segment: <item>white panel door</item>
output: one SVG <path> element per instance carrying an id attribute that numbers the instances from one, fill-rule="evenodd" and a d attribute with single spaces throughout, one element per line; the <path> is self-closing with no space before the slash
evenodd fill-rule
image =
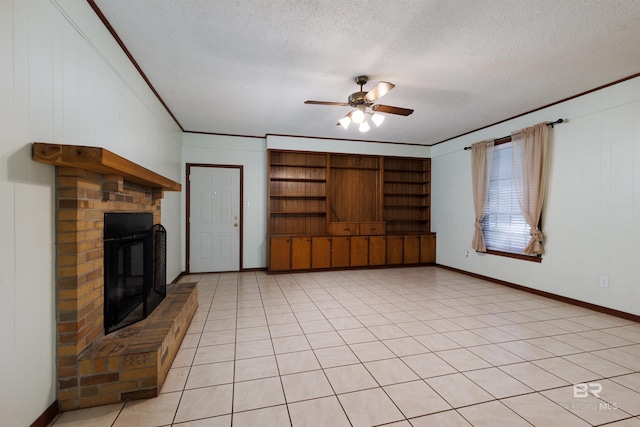
<path id="1" fill-rule="evenodd" d="M 240 168 L 204 167 L 191 167 L 189 179 L 190 190 L 189 247 L 189 273 L 208 272 L 238 271 L 240 266 Z"/>

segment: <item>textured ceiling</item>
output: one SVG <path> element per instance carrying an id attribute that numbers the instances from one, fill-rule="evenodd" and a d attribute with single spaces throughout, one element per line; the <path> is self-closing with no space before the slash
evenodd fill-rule
<path id="1" fill-rule="evenodd" d="M 277 134 L 431 144 L 538 108 L 640 72 L 640 0 L 381 0 L 359 1 L 329 0 L 93 0 L 185 131 L 258 136 Z M 363 89 L 368 91 L 379 81 L 391 81 L 397 87 L 377 102 L 416 110 L 408 117 L 388 115 L 382 126 L 361 134 L 353 125 L 346 131 L 335 123 L 351 109 L 347 107 L 304 105 L 305 99 L 345 102 L 349 94 L 360 89 L 353 80 L 357 75 L 368 75 L 371 81 Z"/>

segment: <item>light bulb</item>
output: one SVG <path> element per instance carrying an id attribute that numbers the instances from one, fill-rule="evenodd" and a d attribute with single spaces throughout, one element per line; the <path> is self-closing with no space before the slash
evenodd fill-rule
<path id="1" fill-rule="evenodd" d="M 384 120 L 385 118 L 385 116 L 381 114 L 375 113 L 374 113 L 371 118 L 374 123 L 376 126 L 380 126 Z"/>
<path id="2" fill-rule="evenodd" d="M 365 115 L 363 111 L 359 109 L 355 109 L 351 114 L 351 120 L 355 122 L 356 123 L 362 123 L 364 120 L 365 122 Z"/>
<path id="3" fill-rule="evenodd" d="M 359 131 L 362 132 L 367 132 L 370 128 L 369 124 L 368 123 L 365 118 L 365 120 L 363 120 L 359 127 Z"/>
<path id="4" fill-rule="evenodd" d="M 348 115 L 340 119 L 338 123 L 345 129 L 347 129 L 351 121 L 349 115 Z"/>

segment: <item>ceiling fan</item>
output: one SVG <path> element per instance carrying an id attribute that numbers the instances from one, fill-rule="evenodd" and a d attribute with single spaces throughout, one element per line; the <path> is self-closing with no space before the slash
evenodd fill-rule
<path id="1" fill-rule="evenodd" d="M 372 120 L 378 127 L 384 119 L 384 115 L 378 113 L 383 113 L 407 116 L 413 113 L 413 109 L 402 108 L 374 103 L 396 86 L 391 83 L 382 81 L 376 84 L 373 89 L 367 92 L 363 91 L 363 87 L 368 81 L 368 76 L 359 76 L 354 80 L 360 87 L 360 91 L 352 93 L 348 98 L 347 102 L 331 102 L 307 100 L 305 104 L 327 105 L 338 106 L 350 106 L 355 108 L 340 120 L 337 124 L 343 126 L 346 130 L 351 122 L 358 123 L 360 132 L 365 132 L 370 129 L 366 117 L 367 114 L 371 115 Z"/>

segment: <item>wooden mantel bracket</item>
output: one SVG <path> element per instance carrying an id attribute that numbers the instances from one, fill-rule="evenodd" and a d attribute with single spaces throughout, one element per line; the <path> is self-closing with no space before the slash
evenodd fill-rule
<path id="1" fill-rule="evenodd" d="M 180 183 L 171 180 L 139 165 L 100 147 L 78 146 L 35 142 L 33 146 L 32 157 L 36 161 L 57 166 L 80 168 L 107 175 L 116 175 L 121 176 L 127 181 L 163 191 L 181 191 L 182 187 Z"/>

